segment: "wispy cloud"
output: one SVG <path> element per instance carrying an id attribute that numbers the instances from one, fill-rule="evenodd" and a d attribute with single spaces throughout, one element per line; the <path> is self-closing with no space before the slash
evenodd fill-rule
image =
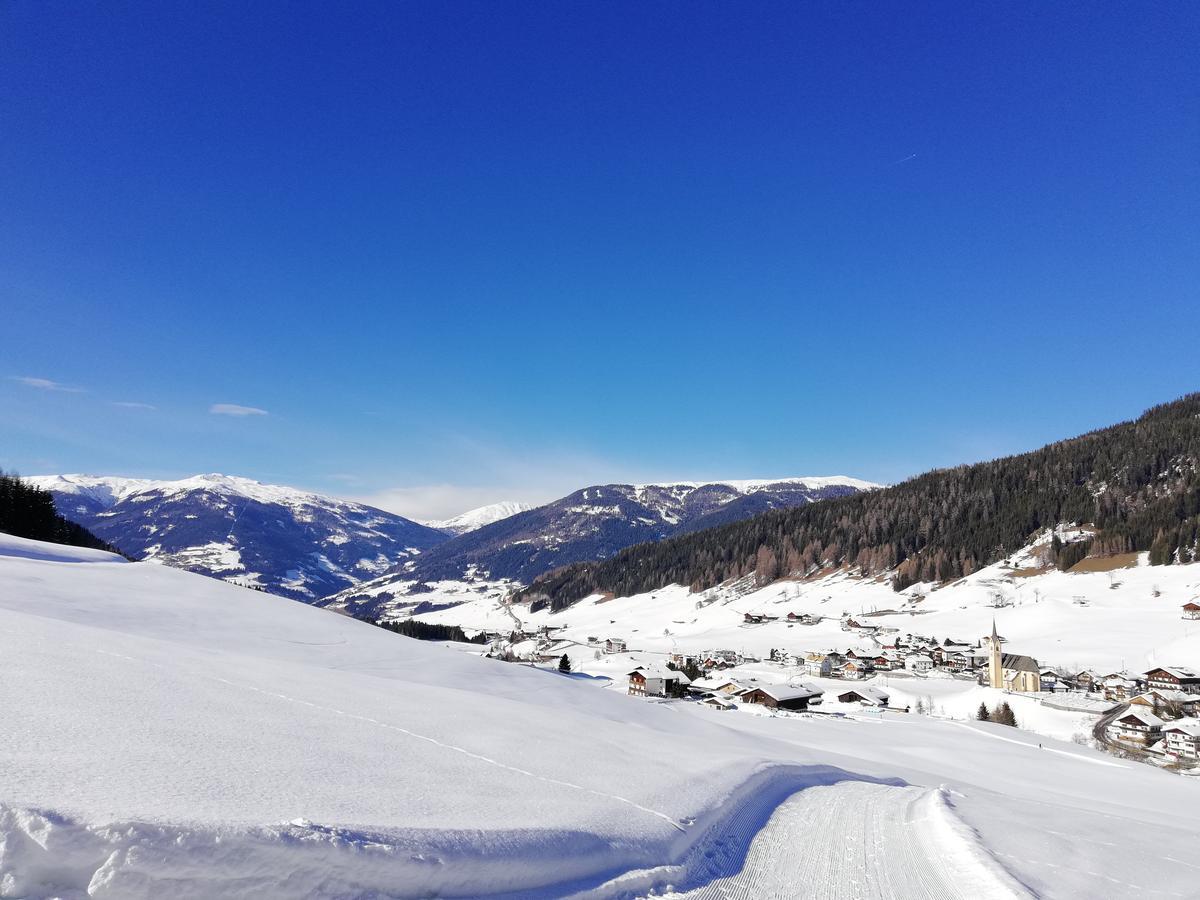
<path id="1" fill-rule="evenodd" d="M 266 416 L 270 414 L 265 410 L 260 408 L 234 404 L 218 403 L 211 406 L 209 410 L 211 414 L 237 417 L 260 416 Z"/>
<path id="2" fill-rule="evenodd" d="M 65 385 L 46 378 L 27 376 L 11 376 L 12 379 L 28 387 L 41 390 L 72 393 L 83 393 L 85 389 L 78 387 Z"/>
<path id="3" fill-rule="evenodd" d="M 156 410 L 157 407 L 148 403 L 132 401 L 113 401 L 111 405 L 118 407 L 130 409 Z"/>
<path id="4" fill-rule="evenodd" d="M 561 496 L 559 492 L 533 488 L 470 486 L 447 484 L 433 484 L 407 487 L 390 488 L 355 497 L 356 501 L 420 521 L 430 521 L 446 519 L 472 509 L 502 501 L 518 501 L 533 505 L 540 505 Z"/>

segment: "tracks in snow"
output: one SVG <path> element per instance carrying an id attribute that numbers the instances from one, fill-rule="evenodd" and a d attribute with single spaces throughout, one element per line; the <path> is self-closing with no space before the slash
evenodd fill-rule
<path id="1" fill-rule="evenodd" d="M 1022 896 L 1026 893 L 986 856 L 949 809 L 941 791 L 846 780 L 835 785 L 811 787 L 798 792 L 782 803 L 745 849 L 747 835 L 738 833 L 738 817 L 700 845 L 684 865 L 683 883 L 702 883 L 697 887 L 658 895 L 682 900 L 791 900 L 803 897 L 835 897 L 874 900 L 917 898 L 989 900 Z"/>

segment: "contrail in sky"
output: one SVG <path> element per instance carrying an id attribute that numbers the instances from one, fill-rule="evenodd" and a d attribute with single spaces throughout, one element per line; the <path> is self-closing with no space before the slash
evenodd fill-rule
<path id="1" fill-rule="evenodd" d="M 893 166 L 901 164 L 916 158 L 917 154 L 913 153 L 903 158 L 898 160 L 897 160 L 890 164 Z"/>

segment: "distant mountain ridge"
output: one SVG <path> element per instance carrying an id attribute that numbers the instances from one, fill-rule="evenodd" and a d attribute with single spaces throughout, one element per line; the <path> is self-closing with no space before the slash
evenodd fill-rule
<path id="1" fill-rule="evenodd" d="M 235 476 L 208 474 L 173 481 L 81 475 L 33 476 L 22 480 L 52 494 L 59 512 L 130 555 L 309 602 L 376 575 L 448 539 L 445 533 L 383 510 L 288 487 L 266 484 Z"/>
<path id="2" fill-rule="evenodd" d="M 424 583 L 469 579 L 499 581 L 507 579 L 526 584 L 542 574 L 571 563 L 605 559 L 630 546 L 744 518 L 769 509 L 788 508 L 877 488 L 876 484 L 844 476 L 812 476 L 794 478 L 652 484 L 611 484 L 586 487 L 542 507 L 524 511 L 460 535 L 398 565 L 384 575 L 319 602 L 321 606 L 352 607 L 360 614 L 371 615 L 384 607 L 396 594 L 420 593 Z"/>
<path id="3" fill-rule="evenodd" d="M 423 522 L 428 526 L 453 536 L 457 536 L 519 513 L 534 508 L 530 505 L 514 501 L 502 501 L 473 509 L 445 520 Z"/>

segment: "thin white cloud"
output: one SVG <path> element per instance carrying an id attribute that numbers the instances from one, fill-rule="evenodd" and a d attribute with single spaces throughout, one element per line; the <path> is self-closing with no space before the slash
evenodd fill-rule
<path id="1" fill-rule="evenodd" d="M 26 376 L 11 376 L 12 379 L 28 387 L 41 390 L 72 393 L 80 393 L 85 392 L 83 388 L 65 385 L 52 380 L 38 377 Z"/>
<path id="2" fill-rule="evenodd" d="M 419 521 L 436 521 L 450 518 L 466 511 L 503 501 L 517 501 L 536 506 L 558 498 L 560 493 L 531 488 L 468 486 L 445 484 L 436 484 L 385 489 L 353 498 L 359 502 Z"/>
<path id="3" fill-rule="evenodd" d="M 142 402 L 130 401 L 113 401 L 111 405 L 123 408 L 132 409 L 155 410 L 158 408 L 154 405 Z"/>
<path id="4" fill-rule="evenodd" d="M 266 416 L 270 414 L 265 410 L 260 408 L 234 404 L 218 403 L 211 406 L 209 410 L 211 414 L 237 417 L 260 416 Z"/>
<path id="5" fill-rule="evenodd" d="M 374 472 L 363 477 L 367 489 L 360 489 L 352 499 L 419 521 L 443 520 L 482 506 L 504 501 L 515 501 L 534 506 L 548 503 L 589 485 L 649 480 L 636 478 L 630 467 L 577 448 L 567 447 L 511 447 L 502 440 L 457 434 L 444 434 L 439 439 L 440 454 L 450 472 L 389 478 Z M 454 482 L 454 472 L 470 473 L 470 483 Z"/>

